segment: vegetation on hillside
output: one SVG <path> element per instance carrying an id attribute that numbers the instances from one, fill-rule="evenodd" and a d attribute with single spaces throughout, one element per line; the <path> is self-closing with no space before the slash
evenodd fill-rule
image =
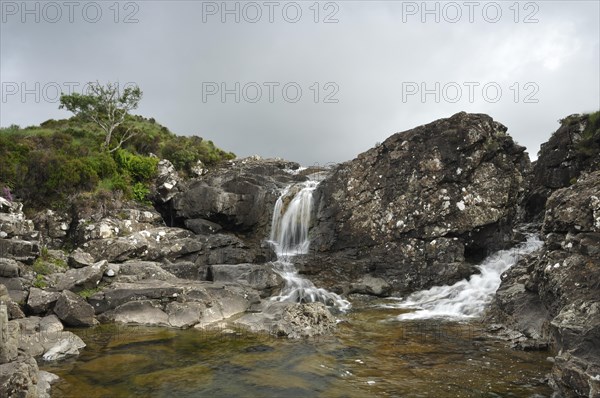
<path id="1" fill-rule="evenodd" d="M 198 137 L 177 136 L 153 120 L 128 114 L 122 124 L 116 127 L 114 134 L 116 140 L 127 130 L 137 132 L 129 140 L 113 151 L 107 150 L 105 143 L 106 135 L 100 126 L 79 116 L 64 120 L 49 120 L 38 126 L 23 128 L 14 125 L 0 130 L 0 194 L 9 195 L 24 201 L 29 207 L 66 207 L 70 200 L 83 193 L 93 198 L 97 195 L 121 192 L 124 199 L 135 199 L 141 202 L 147 201 L 149 188 L 157 170 L 157 163 L 161 157 L 171 161 L 180 172 L 188 173 L 198 160 L 209 166 L 234 157 L 232 153 L 226 152 L 218 148 L 211 142 Z"/>
<path id="2" fill-rule="evenodd" d="M 581 134 L 581 139 L 577 143 L 577 149 L 582 155 L 587 157 L 596 156 L 600 153 L 600 111 L 598 111 L 593 113 L 585 115 L 587 119 L 584 130 Z"/>

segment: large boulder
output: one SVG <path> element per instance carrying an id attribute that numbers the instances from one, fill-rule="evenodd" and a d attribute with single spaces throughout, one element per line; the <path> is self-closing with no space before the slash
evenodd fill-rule
<path id="1" fill-rule="evenodd" d="M 505 248 L 513 243 L 512 230 L 516 214 L 516 206 L 524 189 L 524 177 L 530 166 L 525 148 L 515 144 L 504 126 L 486 115 L 462 113 L 393 135 L 381 144 L 338 166 L 330 177 L 324 180 L 316 189 L 316 222 L 311 234 L 314 238 L 309 256 L 302 260 L 302 271 L 328 286 L 344 290 L 348 283 L 355 283 L 367 273 L 374 277 L 384 279 L 397 292 L 407 292 L 438 284 L 447 284 L 469 275 L 473 270 L 471 264 L 478 262 L 491 251 Z"/>
<path id="2" fill-rule="evenodd" d="M 95 315 L 94 308 L 81 297 L 74 293 L 68 290 L 64 290 L 58 299 L 54 308 L 54 312 L 61 320 L 65 325 L 77 327 L 84 326 L 92 326 L 96 323 L 94 316 Z"/>
<path id="3" fill-rule="evenodd" d="M 515 345 L 525 348 L 550 346 L 557 354 L 554 360 L 551 383 L 561 396 L 570 397 L 587 396 L 599 396 L 600 390 L 600 276 L 600 170 L 589 174 L 581 174 L 577 182 L 567 188 L 557 189 L 547 200 L 543 229 L 545 243 L 541 252 L 524 258 L 505 275 L 487 316 L 489 322 L 500 322 L 518 334 L 513 334 L 520 342 Z"/>

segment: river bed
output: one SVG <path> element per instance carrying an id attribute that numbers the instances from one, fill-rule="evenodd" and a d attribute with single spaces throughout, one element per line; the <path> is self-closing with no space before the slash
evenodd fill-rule
<path id="1" fill-rule="evenodd" d="M 209 331 L 105 325 L 89 329 L 74 330 L 88 345 L 79 357 L 55 364 L 41 365 L 43 369 L 58 374 L 62 380 L 53 386 L 53 397 L 270 397 L 545 397 L 553 393 L 543 380 L 553 364 L 546 360 L 548 352 L 526 352 L 511 350 L 502 342 L 486 337 L 481 324 L 475 321 L 454 322 L 437 320 L 396 320 L 407 309 L 385 308 L 386 300 L 370 300 L 365 303 L 353 303 L 355 308 L 346 314 L 340 314 L 337 333 L 331 336 L 298 341 L 284 339 L 232 329 Z"/>

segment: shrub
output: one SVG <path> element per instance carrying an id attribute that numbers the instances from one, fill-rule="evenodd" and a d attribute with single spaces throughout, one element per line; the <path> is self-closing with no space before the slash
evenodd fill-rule
<path id="1" fill-rule="evenodd" d="M 143 183 L 142 182 L 138 182 L 133 186 L 132 191 L 132 195 L 133 199 L 141 203 L 146 204 L 150 204 L 150 201 L 148 200 L 148 196 L 150 192 L 149 188 Z"/>
<path id="2" fill-rule="evenodd" d="M 47 284 L 43 276 L 44 275 L 38 274 L 33 282 L 33 286 L 40 289 L 43 289 L 47 287 Z"/>
<path id="3" fill-rule="evenodd" d="M 158 159 L 153 157 L 137 155 L 133 154 L 126 150 L 117 150 L 115 153 L 115 160 L 119 168 L 123 171 L 128 173 L 136 181 L 147 181 L 156 176 L 157 171 Z"/>

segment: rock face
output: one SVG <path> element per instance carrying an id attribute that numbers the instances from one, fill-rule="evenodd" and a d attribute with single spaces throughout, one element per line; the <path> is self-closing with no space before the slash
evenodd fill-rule
<path id="1" fill-rule="evenodd" d="M 471 263 L 481 260 L 487 253 L 510 245 L 518 200 L 524 189 L 524 176 L 530 166 L 524 148 L 516 145 L 506 133 L 506 128 L 486 115 L 459 113 L 451 117 L 393 135 L 380 145 L 339 166 L 317 189 L 317 211 L 310 256 L 304 259 L 302 271 L 326 286 L 337 286 L 338 290 L 347 290 L 340 282 L 355 283 L 366 274 L 383 279 L 397 292 L 413 291 L 437 284 L 449 284 L 472 273 Z"/>
<path id="2" fill-rule="evenodd" d="M 592 144 L 585 142 L 587 133 L 597 127 L 598 121 L 590 120 L 589 115 L 571 115 L 561 121 L 561 127 L 554 132 L 548 141 L 542 145 L 533 169 L 530 185 L 523 204 L 524 212 L 523 218 L 527 222 L 543 222 L 545 204 L 551 193 L 558 189 L 570 186 L 582 173 L 600 169 L 600 158 L 585 146 Z"/>
<path id="3" fill-rule="evenodd" d="M 527 348 L 548 344 L 557 352 L 552 373 L 552 383 L 562 396 L 569 397 L 585 396 L 594 397 L 600 396 L 600 283 L 600 170 L 589 174 L 581 175 L 578 181 L 570 187 L 556 190 L 547 201 L 543 227 L 545 242 L 542 252 L 527 257 L 506 274 L 487 317 L 492 321 L 499 321 L 518 332 L 517 339 L 524 343 L 516 344 Z"/>
<path id="4" fill-rule="evenodd" d="M 225 166 L 213 170 L 190 183 L 188 187 L 173 197 L 165 211 L 171 215 L 174 224 L 188 227 L 198 233 L 216 233 L 219 227 L 225 231 L 241 233 L 251 239 L 261 240 L 268 236 L 273 208 L 281 189 L 293 181 L 300 181 L 305 178 L 288 172 L 300 168 L 298 164 L 281 160 L 264 160 L 257 158 L 247 158 L 230 162 Z M 206 220 L 215 224 L 206 224 Z"/>

